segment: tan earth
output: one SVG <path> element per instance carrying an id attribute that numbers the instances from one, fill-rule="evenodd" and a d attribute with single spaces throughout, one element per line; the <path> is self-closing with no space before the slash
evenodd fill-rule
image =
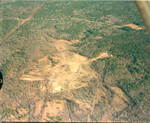
<path id="1" fill-rule="evenodd" d="M 27 110 L 23 108 L 19 109 L 19 115 L 15 116 L 11 115 L 7 120 L 7 122 L 13 121 L 14 122 L 24 122 L 28 121 L 29 115 Z M 22 116 L 24 117 L 21 117 Z"/>
<path id="2" fill-rule="evenodd" d="M 23 74 L 21 78 L 19 79 L 30 81 L 30 82 L 39 80 L 41 81 L 46 79 L 46 80 L 50 81 L 47 83 L 52 84 L 52 88 L 49 89 L 49 92 L 53 93 L 70 89 L 74 89 L 79 88 L 85 86 L 87 86 L 87 83 L 82 83 L 82 78 L 84 77 L 86 82 L 87 81 L 88 81 L 95 77 L 95 73 L 93 73 L 93 71 L 90 67 L 90 62 L 97 60 L 97 59 L 111 57 L 111 55 L 106 52 L 102 53 L 98 56 L 95 58 L 89 59 L 76 53 L 68 51 L 73 47 L 71 45 L 72 43 L 68 41 L 64 40 L 57 40 L 50 37 L 48 37 L 46 38 L 53 42 L 54 43 L 50 43 L 55 46 L 58 52 L 52 55 L 53 60 L 59 62 L 54 66 L 53 67 L 48 57 L 48 56 L 38 59 L 38 63 L 33 63 L 35 64 L 34 67 L 32 62 L 32 64 L 33 70 L 28 72 L 28 74 Z M 27 69 L 24 71 L 22 72 L 28 71 L 28 69 Z M 43 89 L 43 87 L 41 87 L 41 92 Z M 30 67 L 26 67 L 31 69 L 31 65 Z"/>
<path id="3" fill-rule="evenodd" d="M 43 114 L 42 118 L 42 122 L 46 121 L 46 119 L 49 119 L 49 116 L 54 117 L 55 117 L 61 114 L 62 113 L 67 113 L 67 111 L 64 112 L 65 107 L 66 103 L 66 101 L 62 100 L 52 100 L 51 102 L 47 102 L 46 105 L 46 107 Z M 56 121 L 54 120 L 50 119 L 53 121 Z"/>
<path id="4" fill-rule="evenodd" d="M 139 30 L 143 28 L 141 27 L 140 27 L 134 24 L 128 24 L 123 26 L 128 26 L 132 28 L 133 29 Z"/>
<path id="5" fill-rule="evenodd" d="M 35 116 L 39 115 L 41 110 L 44 103 L 44 100 L 39 100 L 41 101 L 36 102 L 36 108 L 34 116 L 35 114 Z"/>
<path id="6" fill-rule="evenodd" d="M 83 116 L 85 112 L 87 116 L 85 121 L 92 122 L 91 116 L 95 115 L 95 105 L 100 102 L 105 104 L 109 104 L 108 109 L 103 115 L 100 121 L 103 122 L 111 122 L 113 118 L 113 114 L 117 112 L 122 111 L 128 105 L 129 99 L 123 92 L 120 88 L 116 87 L 109 87 L 115 94 L 110 103 L 109 99 L 110 97 L 106 88 L 104 88 L 101 82 L 101 76 L 96 73 L 90 66 L 91 62 L 92 62 L 98 59 L 114 57 L 106 51 L 99 54 L 97 57 L 90 59 L 87 58 L 71 51 L 74 47 L 71 45 L 79 41 L 72 41 L 70 42 L 66 40 L 60 40 L 52 38 L 48 36 L 42 37 L 48 39 L 51 44 L 56 48 L 56 52 L 50 54 L 46 56 L 40 57 L 34 61 L 27 67 L 22 71 L 22 76 L 20 79 L 30 83 L 40 81 L 39 89 L 42 94 L 42 98 L 38 98 L 35 91 L 32 89 L 37 90 L 37 88 L 29 88 L 28 96 L 29 100 L 32 99 L 36 99 L 34 108 L 35 108 L 33 115 L 37 118 L 41 115 L 41 119 L 38 119 L 38 121 L 48 122 L 61 121 L 69 121 L 67 122 L 76 121 L 82 121 L 82 119 L 76 119 L 77 116 L 79 118 L 81 114 Z M 30 110 L 28 112 L 24 109 L 19 109 L 20 114 L 17 116 L 11 116 L 7 121 L 28 121 L 30 118 L 29 114 Z M 81 99 L 74 96 L 72 92 L 77 92 L 75 95 L 80 97 L 80 92 L 75 91 L 79 89 L 88 88 L 90 92 L 92 90 L 88 87 L 94 87 L 94 95 L 91 95 L 90 99 Z M 56 97 L 53 99 L 45 102 L 47 94 L 56 95 L 61 93 L 64 93 L 61 100 Z M 98 83 L 96 86 L 90 86 L 92 78 L 96 78 Z M 66 99 L 73 100 L 69 104 Z M 76 116 L 69 115 L 72 112 L 74 112 Z M 18 118 L 22 115 L 26 117 Z M 87 114 L 88 109 L 91 111 Z M 51 99 L 51 97 L 47 98 Z"/>
<path id="7" fill-rule="evenodd" d="M 134 24 L 125 24 L 127 25 L 120 26 L 114 25 L 114 27 L 120 28 L 126 26 L 133 28 L 131 29 L 139 30 L 144 28 L 139 26 L 138 26 Z"/>
<path id="8" fill-rule="evenodd" d="M 90 62 L 96 61 L 98 59 L 106 58 L 113 57 L 113 55 L 110 55 L 107 51 L 105 52 L 104 52 L 98 55 L 97 57 L 90 59 Z"/>
<path id="9" fill-rule="evenodd" d="M 111 103 L 111 107 L 103 116 L 101 122 L 111 122 L 112 121 L 111 117 L 112 119 L 112 114 L 115 114 L 113 113 L 121 111 L 128 105 L 126 104 L 125 103 L 122 99 L 117 96 L 116 95 Z"/>
<path id="10" fill-rule="evenodd" d="M 91 59 L 89 59 L 76 53 L 69 51 L 70 49 L 74 48 L 71 42 L 64 40 L 59 40 L 46 36 L 46 37 L 50 42 L 51 40 L 51 45 L 54 45 L 57 50 L 57 52 L 53 54 L 52 53 L 50 57 L 57 63 L 53 66 L 51 62 L 48 58 L 50 56 L 45 56 L 41 58 L 38 59 L 36 63 L 35 62 L 28 66 L 23 72 L 24 73 L 20 79 L 32 82 L 35 81 L 46 81 L 47 83 L 47 87 L 42 83 L 41 82 L 40 88 L 41 92 L 46 92 L 47 89 L 49 93 L 67 92 L 70 90 L 72 90 L 84 87 L 88 87 L 88 83 L 91 79 L 96 77 L 97 73 L 93 70 L 90 67 L 90 62 L 92 62 L 98 59 L 104 58 L 113 57 L 112 55 L 108 53 L 108 51 L 101 53 L 96 57 Z M 126 102 L 128 102 L 128 98 L 119 87 L 111 87 L 111 89 L 115 94 L 115 95 L 111 103 L 111 105 L 109 109 L 103 116 L 101 121 L 105 122 L 107 121 L 111 121 L 112 115 L 114 113 L 122 110 L 127 106 Z M 67 111 L 68 113 L 68 109 L 66 109 L 66 100 L 60 100 L 54 99 L 51 101 L 46 103 L 46 106 L 43 113 L 42 117 L 42 121 L 56 121 L 56 116 L 61 116 Z M 76 104 L 79 104 L 81 109 L 83 109 L 87 108 L 91 110 L 91 115 L 93 115 L 94 107 L 94 105 L 99 101 L 97 100 L 101 100 L 101 96 L 105 96 L 106 100 L 105 100 L 108 104 L 106 92 L 104 92 L 100 89 L 97 90 L 95 90 L 96 95 L 93 100 L 93 104 L 91 106 L 90 103 L 89 103 L 78 100 L 75 100 Z M 36 116 L 41 113 L 41 111 L 43 104 L 44 106 L 44 102 L 45 101 L 41 100 L 36 103 L 35 117 Z M 86 121 L 91 121 L 91 119 L 88 114 L 88 120 Z M 68 118 L 64 120 L 70 121 L 69 116 Z M 71 99 L 75 98 L 70 96 L 69 94 L 70 98 Z M 24 74 L 27 72 L 29 74 Z M 98 84 L 97 87 L 99 86 Z"/>
<path id="11" fill-rule="evenodd" d="M 104 37 L 95 37 L 95 39 L 102 39 Z"/>
<path id="12" fill-rule="evenodd" d="M 126 101 L 128 101 L 129 100 L 127 96 L 125 94 L 119 87 L 111 87 L 111 88 L 118 96 Z"/>
<path id="13" fill-rule="evenodd" d="M 95 106 L 99 101 L 102 102 L 102 96 L 106 104 L 109 104 L 107 92 L 103 87 L 99 88 L 100 84 L 97 84 L 97 88 L 93 90 L 95 91 L 95 95 L 92 99 L 92 101 L 88 100 L 75 99 L 75 98 L 71 92 L 72 90 L 76 90 L 81 88 L 88 87 L 91 79 L 95 78 L 100 79 L 99 75 L 90 67 L 90 63 L 98 59 L 113 57 L 112 55 L 108 53 L 109 50 L 105 52 L 100 53 L 96 58 L 89 59 L 76 53 L 69 51 L 74 48 L 71 44 L 79 42 L 78 40 L 66 41 L 68 40 L 59 40 L 52 38 L 48 36 L 43 37 L 43 39 L 47 38 L 56 49 L 56 52 L 47 56 L 37 59 L 36 62 L 32 62 L 29 66 L 22 71 L 22 77 L 19 79 L 30 82 L 40 81 L 40 91 L 46 95 L 47 90 L 49 94 L 56 94 L 62 92 L 68 92 L 69 97 L 68 98 L 72 99 L 77 106 L 76 107 L 72 104 L 73 109 L 70 109 L 72 113 L 76 108 L 81 109 L 76 111 L 75 114 L 81 116 L 89 109 L 91 113 L 88 113 L 87 122 L 91 122 L 92 120 L 89 115 L 93 115 Z M 57 121 L 67 121 L 71 122 L 70 112 L 68 107 L 67 101 L 65 100 L 54 99 L 50 101 L 45 102 L 43 98 L 35 103 L 35 108 L 34 115 L 35 117 L 41 114 L 43 110 L 41 121 L 52 121 L 50 122 Z M 128 97 L 124 94 L 120 88 L 116 87 L 111 87 L 111 89 L 115 94 L 111 102 L 108 110 L 104 114 L 100 122 L 111 122 L 112 115 L 116 112 L 121 111 L 128 105 L 125 103 L 129 101 Z M 29 120 L 29 114 L 30 112 L 24 109 L 19 109 L 19 116 L 12 116 L 6 121 L 20 121 L 24 122 Z M 32 18 L 32 16 L 46 3 L 43 3 L 40 7 L 35 10 L 28 18 L 24 20 L 4 38 L 0 44 L 4 42 L 19 28 L 25 23 Z M 36 93 L 30 90 L 34 89 L 29 88 L 28 96 L 35 99 Z M 84 19 L 74 18 L 70 18 L 72 19 L 82 21 L 97 23 L 103 23 L 101 22 L 97 22 Z M 129 26 L 134 29 L 143 29 L 133 24 L 123 25 L 125 26 Z M 26 115 L 24 118 L 18 118 L 22 115 Z M 34 56 L 39 56 L 38 51 Z M 65 115 L 65 120 L 60 118 Z M 96 37 L 97 39 L 101 39 L 103 37 Z M 50 56 L 53 60 L 53 61 L 49 59 Z M 46 82 L 47 86 L 43 83 Z M 79 119 L 74 121 L 80 121 Z M 42 107 L 45 105 L 45 108 Z M 76 94 L 79 96 L 81 95 Z M 18 51 L 18 49 L 15 50 Z M 81 37 L 82 33 L 80 36 Z"/>

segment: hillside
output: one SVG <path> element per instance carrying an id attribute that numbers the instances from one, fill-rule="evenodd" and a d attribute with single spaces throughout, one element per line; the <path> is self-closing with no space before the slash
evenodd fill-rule
<path id="1" fill-rule="evenodd" d="M 136 7 L 134 2 L 113 2 L 91 1 L 14 1 L 10 2 L 6 1 L 1 1 L 2 15 L 0 21 L 2 27 L 0 45 L 0 70 L 3 75 L 3 86 L 0 92 L 0 121 L 28 121 L 32 122 L 34 121 L 51 122 L 55 121 L 74 122 L 78 121 L 83 122 L 109 122 L 120 121 L 124 122 L 128 121 L 149 122 L 149 109 L 150 95 L 149 91 L 150 83 L 150 55 L 150 38 Z"/>

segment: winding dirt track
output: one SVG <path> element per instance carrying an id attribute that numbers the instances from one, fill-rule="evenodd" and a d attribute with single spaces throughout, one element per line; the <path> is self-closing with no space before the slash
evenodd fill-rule
<path id="1" fill-rule="evenodd" d="M 18 25 L 17 27 L 12 30 L 11 31 L 11 32 L 2 39 L 2 43 L 1 41 L 0 44 L 3 44 L 12 34 L 16 32 L 17 28 L 18 29 L 25 23 L 32 18 L 33 15 L 40 9 L 41 9 L 42 5 L 43 7 L 46 2 L 44 2 L 41 6 L 36 9 L 28 18 L 24 20 L 19 24 Z"/>

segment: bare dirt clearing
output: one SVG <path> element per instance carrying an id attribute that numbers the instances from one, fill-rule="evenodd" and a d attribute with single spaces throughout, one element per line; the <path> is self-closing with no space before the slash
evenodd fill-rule
<path id="1" fill-rule="evenodd" d="M 102 39 L 104 37 L 95 37 L 95 39 Z"/>
<path id="2" fill-rule="evenodd" d="M 15 115 L 11 115 L 10 118 L 7 119 L 8 122 L 12 121 L 15 122 L 24 122 L 28 121 L 29 115 L 27 110 L 23 108 L 21 108 L 20 110 L 19 108 L 18 114 L 14 116 Z"/>
<path id="3" fill-rule="evenodd" d="M 125 94 L 120 88 L 116 87 L 111 87 L 112 90 L 117 94 L 118 94 L 118 96 L 122 98 L 126 101 L 128 101 L 129 100 L 127 96 Z"/>
<path id="4" fill-rule="evenodd" d="M 31 70 L 27 70 L 24 72 L 28 71 L 28 74 L 23 74 L 21 78 L 19 79 L 23 80 L 32 81 L 40 80 L 44 80 L 44 78 L 48 79 L 50 84 L 51 82 L 53 86 L 50 91 L 53 93 L 64 90 L 72 89 L 77 88 L 84 86 L 87 86 L 86 82 L 84 83 L 82 83 L 82 77 L 86 77 L 88 81 L 89 80 L 94 77 L 96 76 L 91 72 L 92 70 L 89 66 L 89 61 L 87 58 L 75 53 L 69 51 L 69 47 L 70 48 L 72 43 L 65 40 L 57 40 L 50 37 L 46 37 L 54 43 L 50 43 L 55 46 L 58 52 L 52 55 L 53 60 L 59 62 L 54 66 L 52 66 L 52 64 L 48 58 L 48 56 L 45 57 L 38 60 L 38 63 L 35 63 L 35 69 Z M 87 69 L 85 71 L 84 67 L 85 68 Z"/>
<path id="5" fill-rule="evenodd" d="M 90 62 L 96 61 L 98 59 L 107 58 L 112 57 L 111 53 L 110 55 L 107 51 L 102 53 L 101 54 L 94 58 L 90 59 Z"/>
<path id="6" fill-rule="evenodd" d="M 21 78 L 21 80 L 23 80 L 34 81 L 39 80 L 45 80 L 43 78 L 36 76 L 27 75 L 23 75 Z"/>
<path id="7" fill-rule="evenodd" d="M 121 26 L 115 25 L 113 26 L 119 28 L 127 26 L 127 27 L 131 27 L 132 29 L 139 30 L 144 28 L 145 27 L 141 27 L 137 25 L 133 24 L 128 24 Z"/>
<path id="8" fill-rule="evenodd" d="M 59 116 L 65 113 L 69 113 L 65 110 L 64 110 L 66 105 L 66 101 L 62 100 L 52 100 L 51 102 L 47 102 L 46 105 L 46 107 L 43 114 L 42 121 L 43 122 L 49 120 L 53 121 L 57 121 L 57 119 L 56 119 L 58 116 L 59 114 Z"/>
<path id="9" fill-rule="evenodd" d="M 91 80 L 94 77 L 96 77 L 95 73 L 93 71 L 90 67 L 90 62 L 94 61 L 101 58 L 107 58 L 112 56 L 108 54 L 108 52 L 101 53 L 100 55 L 95 58 L 89 59 L 76 53 L 70 52 L 69 49 L 73 47 L 71 45 L 72 43 L 71 42 L 64 40 L 57 40 L 53 38 L 49 37 L 46 38 L 53 42 L 50 44 L 56 46 L 57 52 L 51 56 L 57 63 L 54 67 L 51 62 L 48 58 L 48 56 L 43 57 L 38 60 L 38 63 L 34 63 L 34 69 L 30 70 L 22 71 L 24 72 L 28 71 L 28 74 L 23 74 L 21 78 L 19 79 L 23 80 L 32 81 L 41 80 L 39 81 L 46 79 L 53 85 L 50 91 L 51 92 L 53 93 L 65 90 L 79 88 L 85 86 L 87 86 L 87 81 Z M 85 78 L 85 82 L 83 84 L 82 80 L 83 76 Z"/>
<path id="10" fill-rule="evenodd" d="M 40 100 L 40 101 L 36 103 L 36 108 L 34 116 L 35 115 L 36 116 L 40 114 L 42 107 L 44 103 L 44 100 Z"/>
<path id="11" fill-rule="evenodd" d="M 47 92 L 51 94 L 66 93 L 66 95 L 62 97 L 67 98 L 74 100 L 75 103 L 74 103 L 70 105 L 75 105 L 75 109 L 68 109 L 73 107 L 66 107 L 67 103 L 69 103 L 64 100 L 53 99 L 53 101 L 47 102 L 46 101 L 46 106 L 43 111 L 42 117 L 42 121 L 57 121 L 57 116 L 61 116 L 64 117 L 64 121 L 71 121 L 70 112 L 71 114 L 70 110 L 75 110 L 76 113 L 76 108 L 81 111 L 77 111 L 76 115 L 83 114 L 82 112 L 86 112 L 86 108 L 87 108 L 92 111 L 86 116 L 88 118 L 87 121 L 91 120 L 89 117 L 89 115 L 94 115 L 95 105 L 97 103 L 102 101 L 102 97 L 105 97 L 105 103 L 109 103 L 108 99 L 111 97 L 107 97 L 107 90 L 105 89 L 102 90 L 103 87 L 98 88 L 103 85 L 98 82 L 96 91 L 94 88 L 95 95 L 92 100 L 86 100 L 76 99 L 73 94 L 69 93 L 72 91 L 78 90 L 79 89 L 88 88 L 90 83 L 93 78 L 96 78 L 99 82 L 101 77 L 93 70 L 91 69 L 90 64 L 92 62 L 98 59 L 105 58 L 113 57 L 112 55 L 108 53 L 108 51 L 101 53 L 97 57 L 90 59 L 87 58 L 76 53 L 69 51 L 70 49 L 74 48 L 72 45 L 75 41 L 70 42 L 65 40 L 60 40 L 52 38 L 48 36 L 42 37 L 47 39 L 50 41 L 51 45 L 55 46 L 56 50 L 56 52 L 50 55 L 37 59 L 37 62 L 31 63 L 24 71 L 23 69 L 23 74 L 21 78 L 19 79 L 32 82 L 37 81 L 41 81 L 40 88 L 41 92 L 46 94 Z M 108 119 L 116 112 L 123 110 L 126 106 L 126 102 L 128 102 L 128 100 L 125 95 L 120 89 L 116 87 L 112 87 L 111 89 L 116 93 L 114 98 L 111 103 L 111 106 L 107 112 L 106 112 L 101 120 L 104 121 L 109 121 Z M 41 111 L 44 104 L 43 100 L 42 100 L 36 103 L 36 110 L 35 116 L 37 116 Z M 47 86 L 43 83 L 42 83 L 44 80 L 47 84 Z M 80 121 L 75 119 L 72 121 Z M 53 64 L 54 61 L 57 64 Z M 64 114 L 64 111 L 66 112 L 68 113 Z M 58 118 L 62 120 L 60 117 Z"/>
<path id="12" fill-rule="evenodd" d="M 141 27 L 140 27 L 134 24 L 128 24 L 123 26 L 128 26 L 132 28 L 133 29 L 139 30 L 143 28 Z"/>

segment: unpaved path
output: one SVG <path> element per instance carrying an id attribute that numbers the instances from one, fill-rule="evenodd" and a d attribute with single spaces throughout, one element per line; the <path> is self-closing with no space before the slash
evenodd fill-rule
<path id="1" fill-rule="evenodd" d="M 143 29 L 145 27 L 141 27 L 132 23 L 131 24 L 127 24 L 122 26 L 113 25 L 118 28 L 119 28 L 127 26 L 127 27 L 131 27 L 132 29 L 139 30 Z"/>
<path id="2" fill-rule="evenodd" d="M 2 43 L 1 41 L 0 44 L 3 44 L 12 34 L 16 32 L 17 28 L 18 29 L 25 23 L 32 18 L 33 15 L 40 9 L 41 9 L 41 7 L 47 2 L 44 2 L 41 6 L 34 11 L 29 17 L 21 22 L 15 29 L 11 30 L 11 32 L 2 39 Z"/>
<path id="3" fill-rule="evenodd" d="M 88 60 L 91 62 L 98 60 L 96 59 L 108 58 L 113 56 L 111 55 L 106 51 L 106 52 L 101 53 L 96 57 Z"/>
<path id="4" fill-rule="evenodd" d="M 123 26 L 127 26 L 130 27 L 133 29 L 138 30 L 142 29 L 142 27 L 140 27 L 134 24 L 128 24 Z"/>

